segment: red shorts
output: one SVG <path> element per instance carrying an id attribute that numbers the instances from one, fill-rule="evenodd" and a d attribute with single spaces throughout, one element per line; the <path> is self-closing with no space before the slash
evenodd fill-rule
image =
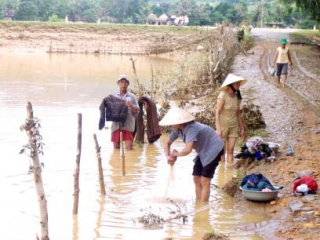
<path id="1" fill-rule="evenodd" d="M 133 136 L 132 132 L 125 130 L 121 130 L 122 134 L 122 140 L 125 141 L 131 141 L 129 140 L 133 141 Z M 120 142 L 120 129 L 117 130 L 113 132 L 112 131 L 111 137 L 111 141 L 114 142 Z"/>

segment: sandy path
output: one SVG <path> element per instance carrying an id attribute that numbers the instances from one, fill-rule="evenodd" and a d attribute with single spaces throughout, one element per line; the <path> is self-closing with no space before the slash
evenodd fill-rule
<path id="1" fill-rule="evenodd" d="M 243 93 L 244 101 L 252 101 L 255 105 L 259 106 L 267 126 L 266 129 L 271 135 L 265 140 L 282 143 L 282 147 L 276 161 L 271 165 L 260 165 L 250 170 L 250 172 L 260 172 L 273 182 L 285 186 L 285 187 L 275 205 L 266 205 L 266 210 L 270 215 L 271 219 L 267 223 L 260 226 L 256 226 L 256 230 L 260 235 L 266 239 L 282 239 L 286 238 L 299 239 L 320 238 L 320 232 L 317 224 L 316 217 L 307 222 L 293 221 L 304 213 L 300 212 L 294 216 L 289 209 L 289 203 L 293 200 L 301 200 L 301 198 L 291 197 L 291 187 L 293 178 L 297 176 L 294 172 L 309 170 L 314 171 L 314 178 L 318 177 L 320 173 L 320 168 L 317 162 L 320 158 L 320 106 L 319 97 L 320 83 L 313 78 L 310 78 L 309 74 L 299 68 L 290 71 L 288 77 L 288 86 L 285 88 L 278 88 L 275 84 L 275 78 L 268 75 L 268 59 L 278 44 L 279 39 L 283 37 L 289 38 L 288 33 L 296 30 L 253 29 L 252 35 L 257 41 L 257 45 L 248 52 L 254 53 L 247 56 L 242 54 L 237 56 L 232 67 L 232 72 L 247 78 L 248 82 L 243 87 Z M 312 201 L 305 201 L 305 205 L 316 212 L 320 212 L 320 198 L 318 193 Z M 289 157 L 285 156 L 285 150 L 290 146 L 294 147 L 296 153 L 294 157 Z M 247 202 L 237 204 L 245 209 L 250 209 L 252 206 Z M 301 232 L 307 223 L 310 229 L 305 233 Z M 297 65 L 298 59 L 294 59 L 294 65 Z"/>

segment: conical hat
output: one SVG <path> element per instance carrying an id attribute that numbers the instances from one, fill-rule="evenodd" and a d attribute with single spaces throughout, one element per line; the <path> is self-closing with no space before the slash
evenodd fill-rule
<path id="1" fill-rule="evenodd" d="M 228 74 L 227 78 L 225 80 L 220 88 L 220 90 L 226 90 L 228 85 L 232 84 L 233 83 L 241 81 L 240 82 L 240 86 L 241 86 L 246 83 L 247 80 L 242 77 L 232 74 Z"/>
<path id="2" fill-rule="evenodd" d="M 160 126 L 176 125 L 185 123 L 190 122 L 195 120 L 195 117 L 190 114 L 186 111 L 176 106 L 173 106 L 166 114 L 159 123 Z"/>

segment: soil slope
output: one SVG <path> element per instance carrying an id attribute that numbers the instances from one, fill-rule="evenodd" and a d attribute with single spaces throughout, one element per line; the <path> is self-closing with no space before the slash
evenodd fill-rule
<path id="1" fill-rule="evenodd" d="M 158 54 L 175 51 L 183 48 L 184 50 L 191 49 L 195 50 L 198 43 L 208 38 L 209 34 L 214 34 L 215 30 L 198 27 L 160 26 L 100 24 L 102 25 L 92 24 L 79 24 L 71 23 L 67 24 L 61 23 L 54 24 L 42 23 L 0 22 L 0 51 L 49 52 L 74 53 L 120 54 Z"/>

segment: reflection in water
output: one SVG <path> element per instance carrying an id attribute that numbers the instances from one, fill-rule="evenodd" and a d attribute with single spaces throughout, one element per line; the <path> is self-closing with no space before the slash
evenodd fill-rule
<path id="1" fill-rule="evenodd" d="M 101 195 L 99 202 L 99 206 L 100 206 L 98 213 L 97 211 L 97 215 L 96 228 L 94 229 L 95 233 L 95 239 L 98 239 L 103 236 L 100 235 L 100 230 L 102 222 L 102 218 L 104 213 L 104 206 L 106 202 L 106 196 Z M 78 239 L 73 239 L 76 240 Z"/>
<path id="2" fill-rule="evenodd" d="M 205 206 L 204 203 L 199 202 L 195 207 L 195 209 L 197 209 L 194 215 L 193 221 L 198 224 L 194 224 L 194 232 L 198 232 L 201 231 L 203 236 L 207 233 L 209 233 L 213 231 L 215 227 L 211 226 L 209 215 L 210 208 Z M 201 226 L 201 229 L 196 229 L 200 227 L 197 226 Z M 198 210 L 199 208 L 200 210 L 200 211 Z M 200 222 L 201 224 L 201 225 L 199 224 Z M 204 210 L 201 210 L 202 209 Z"/>
<path id="3" fill-rule="evenodd" d="M 2 156 L 0 171 L 0 187 L 5 194 L 1 197 L 0 210 L 2 214 L 0 236 L 5 236 L 9 240 L 35 239 L 36 234 L 40 235 L 39 208 L 32 175 L 28 175 L 29 159 L 25 156 L 19 154 L 20 149 L 28 141 L 24 132 L 20 132 L 19 128 L 26 118 L 26 101 L 33 103 L 34 116 L 40 118 L 42 125 L 40 132 L 43 137 L 44 147 L 44 155 L 39 158 L 46 165 L 42 173 L 48 204 L 50 239 L 56 240 L 121 239 L 135 239 L 131 236 L 139 236 L 139 239 L 201 239 L 205 233 L 210 232 L 212 227 L 219 232 L 229 234 L 236 239 L 243 236 L 247 239 L 256 239 L 254 234 L 248 235 L 239 231 L 235 234 L 238 224 L 244 222 L 249 223 L 262 221 L 264 217 L 245 216 L 234 208 L 234 199 L 228 196 L 219 188 L 213 188 L 208 208 L 204 209 L 196 202 L 192 174 L 192 156 L 179 158 L 174 167 L 173 175 L 170 179 L 170 166 L 167 164 L 163 149 L 164 135 L 154 144 L 135 145 L 133 151 L 125 151 L 125 159 L 126 175 L 122 177 L 119 150 L 114 150 L 110 138 L 110 128 L 98 130 L 99 113 L 98 109 L 101 99 L 109 93 L 113 93 L 117 88 L 115 77 L 124 72 L 131 73 L 131 63 L 126 56 L 103 56 L 97 57 L 86 55 L 36 55 L 19 54 L 0 55 L 0 126 L 0 149 Z M 78 217 L 72 215 L 73 199 L 73 176 L 76 156 L 77 130 L 77 114 L 82 113 L 82 149 L 79 180 L 80 188 Z M 136 220 L 147 210 L 161 216 L 165 219 L 172 217 L 172 212 L 180 211 L 184 214 L 188 213 L 188 222 L 183 222 L 179 219 L 174 219 L 166 222 L 162 229 L 148 230 Z M 138 76 L 146 82 L 150 73 L 149 65 L 152 61 L 154 66 L 169 68 L 173 63 L 163 60 L 140 57 L 137 62 Z M 95 146 L 92 134 L 96 134 L 100 145 L 106 192 L 106 197 L 101 196 Z M 223 164 L 219 164 L 213 183 L 221 188 L 235 172 Z M 184 144 L 176 141 L 174 148 L 182 148 Z M 164 193 L 170 181 L 167 194 Z"/>
<path id="4" fill-rule="evenodd" d="M 78 217 L 79 216 L 75 215 L 73 217 L 73 240 L 78 240 L 79 238 L 78 234 L 79 230 L 78 221 Z"/>

